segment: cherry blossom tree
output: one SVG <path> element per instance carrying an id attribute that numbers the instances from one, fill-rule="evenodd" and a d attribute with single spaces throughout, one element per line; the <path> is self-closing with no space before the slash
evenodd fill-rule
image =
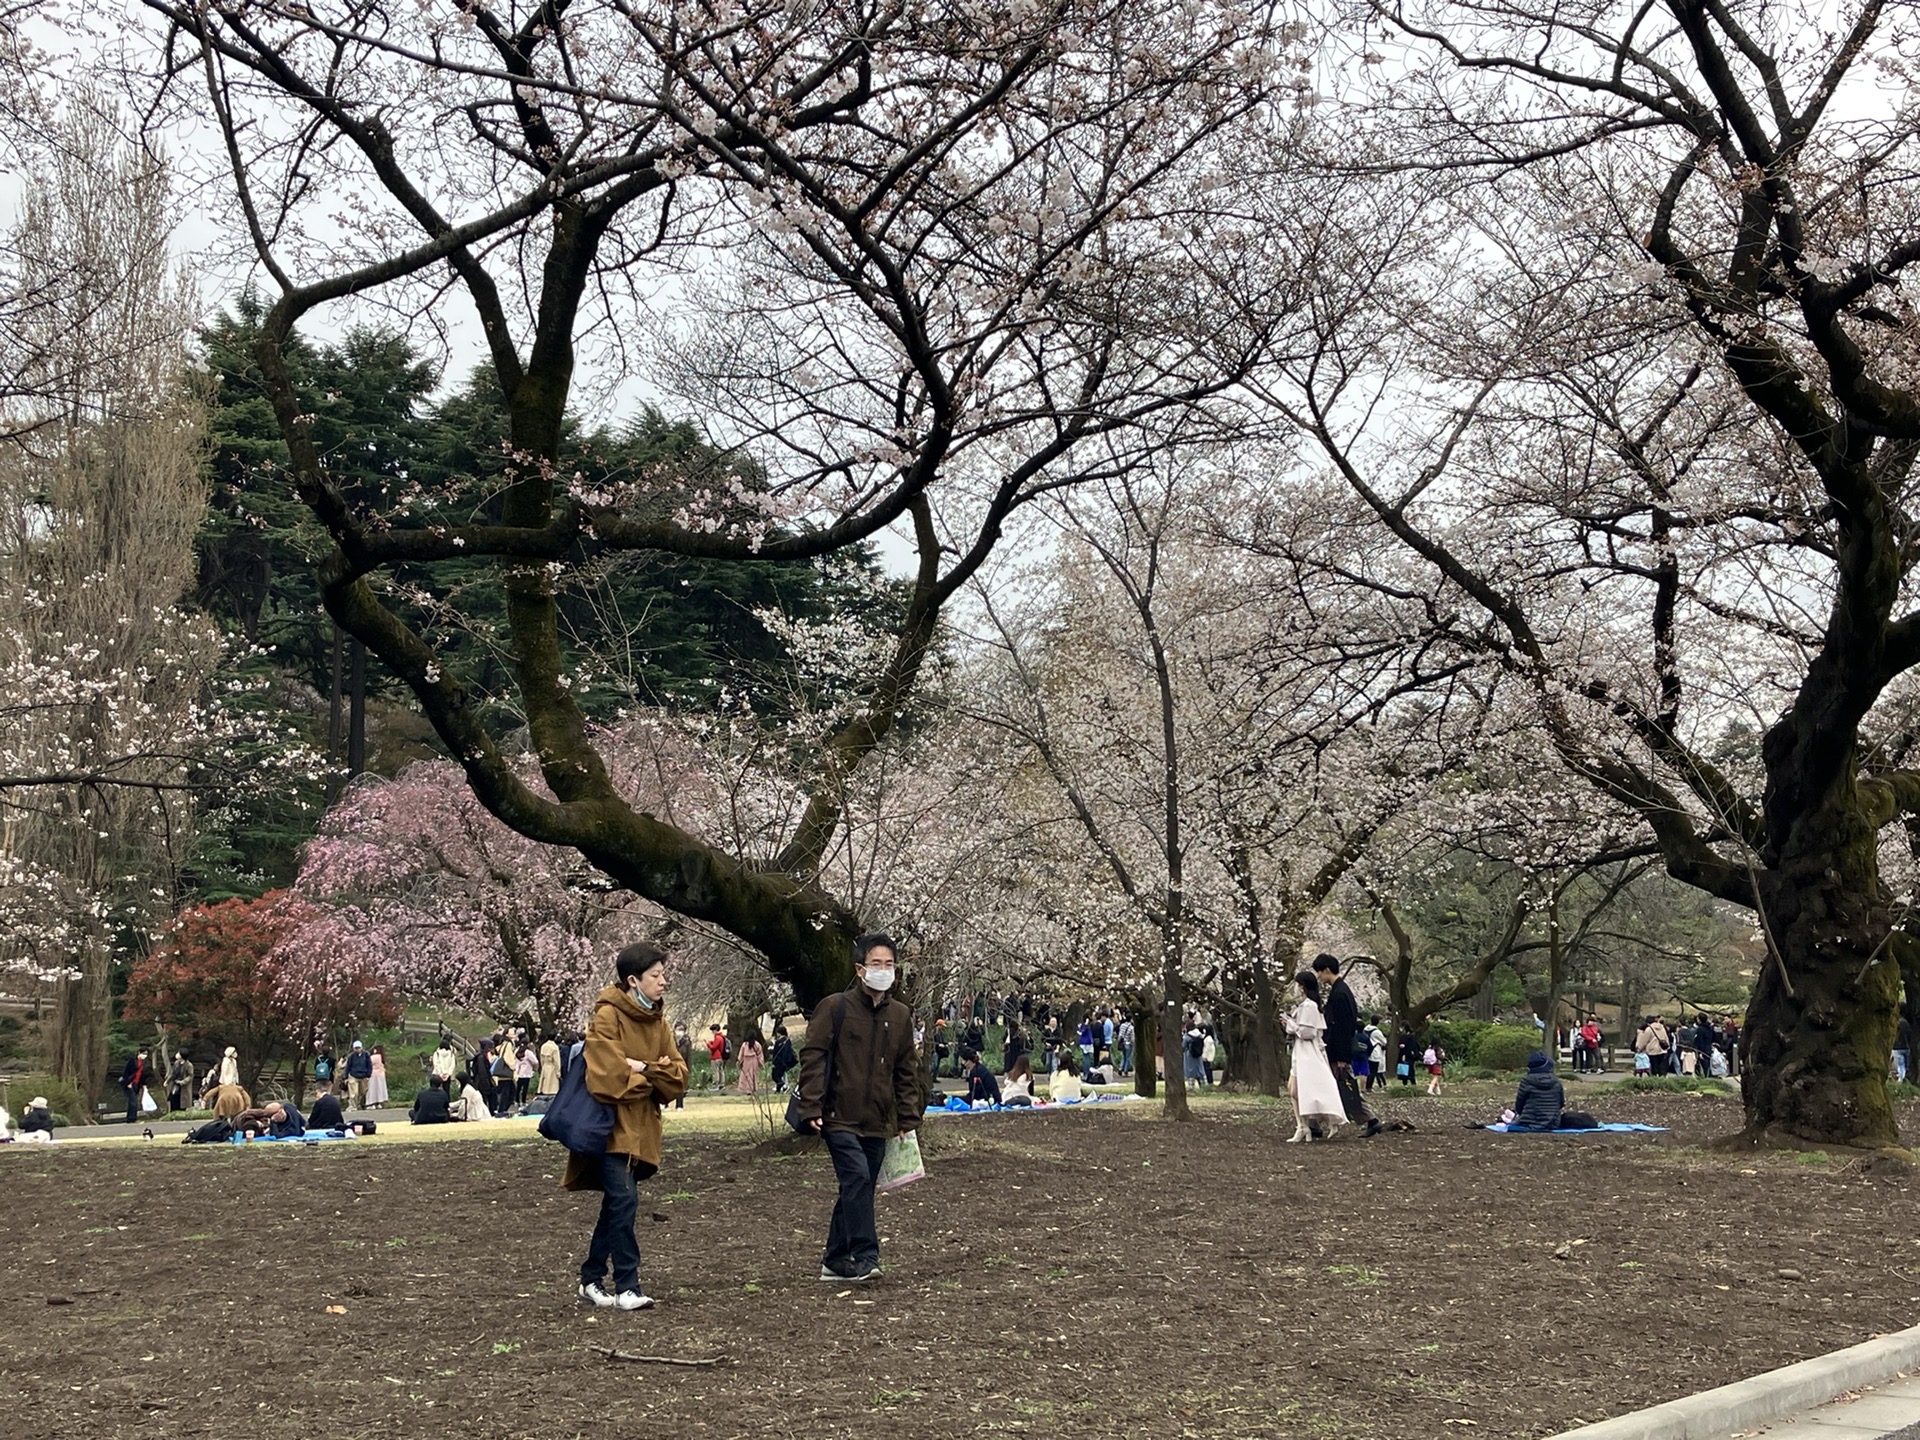
<path id="1" fill-rule="evenodd" d="M 362 779 L 342 795 L 305 851 L 296 888 L 311 904 L 312 929 L 301 933 L 301 953 L 363 956 L 408 994 L 480 1013 L 497 1013 L 530 1002 L 543 1032 L 581 1021 L 608 948 L 637 937 L 657 916 L 591 866 L 574 849 L 536 843 L 503 824 L 482 807 L 456 765 L 441 760 L 412 763 L 391 780 Z"/>
<path id="2" fill-rule="evenodd" d="M 302 495 L 334 540 L 321 574 L 327 610 L 410 687 L 487 810 L 534 841 L 570 846 L 635 893 L 759 949 L 807 1002 L 845 982 L 857 918 L 819 883 L 850 778 L 893 731 L 920 677 L 946 603 L 981 569 L 1017 509 L 1150 441 L 1143 425 L 1229 390 L 1265 345 L 1267 324 L 1202 197 L 1233 167 L 1228 134 L 1292 128 L 1302 27 L 1281 27 L 1263 0 L 1205 0 L 1174 11 L 1096 0 L 1037 7 L 896 0 L 858 7 L 751 0 L 699 8 L 618 0 L 518 0 L 450 9 L 145 0 L 165 30 L 167 95 L 212 122 L 224 139 L 237 222 L 276 289 L 257 348 Z M 806 802 L 768 864 L 743 865 L 710 839 L 625 805 L 573 693 L 572 661 L 558 637 L 555 569 L 622 549 L 808 561 L 860 544 L 896 525 L 909 532 L 918 560 L 889 647 L 860 683 L 860 701 L 816 749 Z M 384 511 L 351 502 L 312 443 L 280 353 L 297 321 L 350 296 L 430 310 L 449 283 L 475 308 L 510 419 L 512 457 L 497 498 L 477 513 L 450 513 L 421 496 Z M 652 365 L 670 391 L 693 400 L 723 446 L 749 452 L 769 477 L 765 490 L 657 474 L 585 486 L 555 466 L 577 358 L 598 352 Z M 514 766 L 480 703 L 435 660 L 435 628 L 412 629 L 378 587 L 398 567 L 492 561 L 506 592 L 515 712 L 526 716 L 545 791 Z M 659 312 L 653 278 L 698 259 L 685 324 Z"/>
<path id="3" fill-rule="evenodd" d="M 1887 1147 L 1898 1139 L 1884 1080 L 1895 1011 L 1899 910 L 1880 876 L 1881 830 L 1913 807 L 1914 777 L 1865 743 L 1881 695 L 1918 662 L 1907 535 L 1916 429 L 1907 287 L 1915 193 L 1899 167 L 1916 140 L 1911 114 L 1888 110 L 1873 88 L 1920 40 L 1907 13 L 1867 2 L 1833 13 L 1678 2 L 1654 13 L 1600 2 L 1560 10 L 1503 2 L 1466 15 L 1443 6 L 1370 7 L 1368 24 L 1408 46 L 1390 76 L 1373 44 L 1330 83 L 1374 121 L 1325 138 L 1348 174 L 1357 151 L 1399 174 L 1354 188 L 1315 234 L 1322 341 L 1278 368 L 1270 395 L 1429 576 L 1421 590 L 1437 630 L 1476 647 L 1530 687 L 1540 730 L 1570 769 L 1634 815 L 1673 877 L 1754 912 L 1768 952 L 1747 1015 L 1743 1088 L 1748 1141 Z M 1765 737 L 1754 753 L 1715 759 L 1733 719 Z"/>

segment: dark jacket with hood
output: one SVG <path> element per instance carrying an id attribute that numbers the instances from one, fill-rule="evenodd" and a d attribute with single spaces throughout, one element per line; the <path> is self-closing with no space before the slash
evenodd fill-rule
<path id="1" fill-rule="evenodd" d="M 1525 1131 L 1550 1131 L 1558 1128 L 1564 1105 L 1564 1086 L 1554 1074 L 1551 1060 L 1544 1052 L 1536 1051 L 1528 1057 L 1528 1072 L 1519 1085 L 1513 1107 L 1516 1116 L 1508 1128 Z"/>
<path id="2" fill-rule="evenodd" d="M 849 990 L 820 1002 L 810 1019 L 802 1052 L 796 1111 L 798 1120 L 822 1119 L 826 1131 L 848 1132 L 870 1138 L 884 1138 L 919 1127 L 923 1102 L 910 1012 L 904 1004 L 886 995 L 876 995 L 858 983 Z M 826 1094 L 826 1062 L 837 1018 L 842 1016 L 831 1095 Z"/>
<path id="3" fill-rule="evenodd" d="M 448 1092 L 434 1084 L 417 1092 L 408 1116 L 412 1124 L 437 1124 L 450 1122 L 450 1106 Z"/>

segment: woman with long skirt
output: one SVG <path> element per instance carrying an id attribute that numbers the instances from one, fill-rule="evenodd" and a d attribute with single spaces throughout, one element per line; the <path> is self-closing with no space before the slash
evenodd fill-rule
<path id="1" fill-rule="evenodd" d="M 1319 1005 L 1320 989 L 1317 977 L 1309 969 L 1294 977 L 1303 997 L 1296 1010 L 1282 1021 L 1292 1038 L 1292 1060 L 1288 1087 L 1296 1112 L 1296 1130 L 1287 1143 L 1304 1143 L 1316 1137 L 1311 1122 L 1326 1121 L 1328 1138 L 1345 1118 L 1342 1100 L 1327 1057 L 1324 1040 L 1325 1025 Z"/>

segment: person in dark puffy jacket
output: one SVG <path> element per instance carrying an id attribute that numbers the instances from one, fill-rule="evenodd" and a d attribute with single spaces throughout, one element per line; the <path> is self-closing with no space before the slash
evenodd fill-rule
<path id="1" fill-rule="evenodd" d="M 1529 1054 L 1526 1075 L 1520 1082 L 1513 1105 L 1514 1119 L 1507 1125 L 1510 1131 L 1552 1131 L 1559 1127 L 1565 1101 L 1563 1083 L 1553 1074 L 1553 1062 L 1543 1051 L 1536 1051 Z"/>

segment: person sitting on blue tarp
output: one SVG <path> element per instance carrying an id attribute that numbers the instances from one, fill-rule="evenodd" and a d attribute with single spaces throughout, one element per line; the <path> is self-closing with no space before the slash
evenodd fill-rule
<path id="1" fill-rule="evenodd" d="M 1534 1051 L 1528 1056 L 1526 1076 L 1520 1081 L 1513 1107 L 1514 1116 L 1507 1128 L 1514 1131 L 1551 1131 L 1559 1128 L 1565 1104 L 1564 1086 L 1554 1073 L 1552 1059 L 1542 1051 Z"/>
<path id="2" fill-rule="evenodd" d="M 999 1084 L 978 1053 L 970 1048 L 962 1048 L 961 1060 L 968 1068 L 966 1073 L 969 1084 L 968 1099 L 970 1103 L 985 1101 L 998 1105 L 1002 1103 L 1002 1096 Z"/>
<path id="3" fill-rule="evenodd" d="M 329 1085 L 321 1085 L 319 1089 L 306 1122 L 308 1128 L 317 1130 L 344 1129 L 346 1124 L 344 1114 L 338 1098 L 333 1094 Z"/>

